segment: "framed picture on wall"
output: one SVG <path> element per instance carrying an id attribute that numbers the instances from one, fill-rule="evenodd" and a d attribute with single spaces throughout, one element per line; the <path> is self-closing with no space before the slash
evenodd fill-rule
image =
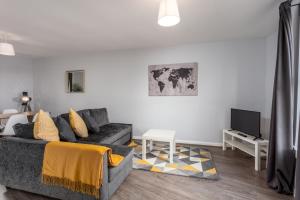
<path id="1" fill-rule="evenodd" d="M 178 64 L 172 64 L 154 65 L 150 65 L 148 68 L 149 90 L 149 96 L 198 96 L 198 63 L 180 63 Z"/>
<path id="2" fill-rule="evenodd" d="M 84 93 L 85 91 L 85 71 L 83 70 L 75 70 L 71 71 L 66 71 L 65 78 L 65 84 L 66 92 L 69 93 Z"/>

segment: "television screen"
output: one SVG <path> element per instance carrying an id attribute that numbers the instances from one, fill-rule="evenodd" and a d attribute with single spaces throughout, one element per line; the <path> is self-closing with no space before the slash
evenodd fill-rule
<path id="1" fill-rule="evenodd" d="M 260 112 L 251 111 L 236 109 L 231 109 L 231 129 L 242 132 L 246 134 L 251 135 L 255 137 L 261 137 L 260 130 Z"/>

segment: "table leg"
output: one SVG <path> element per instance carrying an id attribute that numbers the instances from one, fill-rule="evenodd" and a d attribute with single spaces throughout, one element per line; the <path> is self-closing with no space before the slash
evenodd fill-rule
<path id="1" fill-rule="evenodd" d="M 268 145 L 266 145 L 266 170 L 268 167 Z"/>
<path id="2" fill-rule="evenodd" d="M 226 139 L 226 134 L 224 130 L 223 133 L 223 151 L 227 150 L 226 149 L 226 141 L 225 143 Z"/>
<path id="3" fill-rule="evenodd" d="M 176 154 L 176 140 L 174 138 L 174 152 L 172 153 Z"/>
<path id="4" fill-rule="evenodd" d="M 256 171 L 260 171 L 261 169 L 261 159 L 260 144 L 259 146 L 256 142 L 255 147 L 255 169 Z"/>
<path id="5" fill-rule="evenodd" d="M 149 145 L 150 153 L 152 151 L 153 147 L 153 140 L 150 140 Z"/>
<path id="6" fill-rule="evenodd" d="M 235 139 L 235 137 L 233 135 L 231 139 L 233 142 Z M 235 150 L 235 147 L 234 146 L 230 147 L 233 149 L 231 150 Z"/>
<path id="7" fill-rule="evenodd" d="M 173 156 L 174 146 L 174 142 L 172 139 L 170 142 L 170 148 L 169 155 L 170 153 L 169 157 L 171 157 L 169 159 L 170 163 L 173 163 Z"/>
<path id="8" fill-rule="evenodd" d="M 146 143 L 146 139 L 143 139 L 142 142 L 142 159 L 145 160 L 146 160 L 146 148 L 147 144 Z"/>

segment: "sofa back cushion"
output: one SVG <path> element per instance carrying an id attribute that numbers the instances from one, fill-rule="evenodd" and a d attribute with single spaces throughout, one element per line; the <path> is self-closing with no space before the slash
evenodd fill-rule
<path id="1" fill-rule="evenodd" d="M 107 109 L 105 108 L 101 108 L 99 109 L 90 109 L 90 113 L 91 117 L 93 117 L 94 118 L 96 122 L 99 127 L 103 126 L 107 124 L 109 124 L 108 114 L 107 113 Z"/>
<path id="2" fill-rule="evenodd" d="M 82 118 L 83 118 L 86 124 L 87 125 L 88 125 L 86 121 L 87 121 L 86 117 L 84 116 L 89 116 L 94 119 L 92 120 L 95 121 L 98 127 L 105 126 L 103 125 L 109 124 L 109 122 L 107 110 L 106 108 L 100 108 L 98 109 L 86 109 L 77 111 L 78 115 Z M 69 115 L 69 113 L 67 113 L 59 115 L 63 118 L 70 124 Z M 91 130 L 89 128 L 90 132 Z M 96 132 L 94 131 L 92 131 L 92 132 Z"/>

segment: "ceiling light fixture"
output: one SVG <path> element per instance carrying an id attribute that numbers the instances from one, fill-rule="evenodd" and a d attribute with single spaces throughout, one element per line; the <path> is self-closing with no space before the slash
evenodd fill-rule
<path id="1" fill-rule="evenodd" d="M 4 36 L 3 39 L 4 37 L 3 41 L 0 42 L 0 55 L 13 56 L 15 56 L 15 53 L 13 45 L 9 43 L 7 43 L 7 37 Z"/>
<path id="2" fill-rule="evenodd" d="M 179 23 L 180 21 L 179 11 L 178 9 L 177 0 L 161 0 L 160 4 L 158 20 L 158 24 L 161 26 L 168 27 L 173 26 Z"/>

